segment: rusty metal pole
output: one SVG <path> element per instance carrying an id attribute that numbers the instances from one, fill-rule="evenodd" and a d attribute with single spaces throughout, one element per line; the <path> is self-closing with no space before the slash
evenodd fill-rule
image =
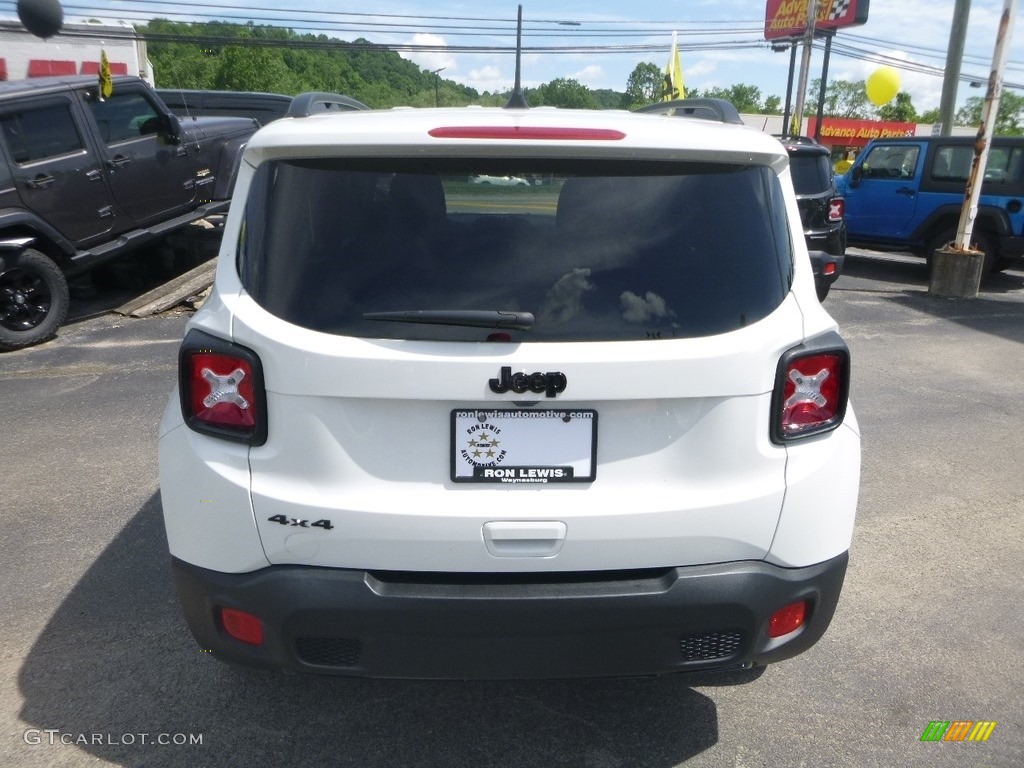
<path id="1" fill-rule="evenodd" d="M 968 179 L 955 242 L 935 252 L 933 259 L 929 294 L 973 299 L 978 295 L 984 263 L 984 254 L 969 248 L 975 220 L 1002 89 L 1002 78 L 1008 59 L 1013 24 L 1015 20 L 1017 0 L 1004 0 L 1004 8 L 1000 19 L 990 76 L 982 116 L 982 122 L 977 135 L 974 158 Z"/>

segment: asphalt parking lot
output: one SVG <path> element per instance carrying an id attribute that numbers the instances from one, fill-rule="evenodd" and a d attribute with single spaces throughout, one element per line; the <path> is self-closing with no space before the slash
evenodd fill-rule
<path id="1" fill-rule="evenodd" d="M 804 655 L 754 674 L 730 677 L 528 682 L 417 682 L 298 678 L 225 666 L 200 652 L 185 627 L 171 586 L 158 496 L 156 429 L 175 376 L 175 354 L 188 314 L 182 310 L 136 321 L 105 312 L 120 299 L 100 290 L 79 298 L 58 340 L 0 357 L 0 575 L 0 766 L 359 766 L 513 767 L 830 766 L 1020 766 L 1024 760 L 1024 678 L 1018 658 L 1024 643 L 1024 584 L 1017 573 L 1024 562 L 1024 270 L 989 277 L 976 301 L 929 298 L 925 267 L 913 258 L 854 251 L 825 305 L 839 322 L 854 356 L 853 400 L 863 433 L 863 476 L 858 521 L 846 584 L 833 624 L 821 642 Z M 996 721 L 987 742 L 921 742 L 923 731 L 933 721 Z"/>

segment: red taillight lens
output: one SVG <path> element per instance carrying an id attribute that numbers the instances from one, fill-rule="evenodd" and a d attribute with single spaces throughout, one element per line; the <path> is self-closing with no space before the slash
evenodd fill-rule
<path id="1" fill-rule="evenodd" d="M 829 334 L 825 341 L 835 340 L 839 345 L 797 347 L 786 354 L 780 362 L 773 399 L 772 440 L 779 443 L 806 437 L 834 429 L 842 423 L 846 410 L 849 388 L 849 353 L 837 335 Z"/>
<path id="2" fill-rule="evenodd" d="M 828 210 L 828 219 L 833 222 L 843 220 L 845 213 L 845 200 L 842 198 L 833 198 L 829 201 Z"/>
<path id="3" fill-rule="evenodd" d="M 442 126 L 427 131 L 432 138 L 465 139 L 530 140 L 559 141 L 616 141 L 624 139 L 626 134 L 618 130 L 597 128 L 577 128 L 526 126 Z"/>
<path id="4" fill-rule="evenodd" d="M 195 418 L 207 423 L 233 429 L 249 431 L 255 426 L 255 395 L 252 367 L 245 360 L 227 355 L 197 352 L 188 356 L 191 412 Z"/>
<path id="5" fill-rule="evenodd" d="M 226 439 L 259 445 L 266 441 L 266 408 L 261 365 L 258 357 L 252 351 L 193 329 L 185 338 L 179 356 L 179 385 L 183 418 L 190 428 L 198 432 Z"/>
<path id="6" fill-rule="evenodd" d="M 768 632 L 769 637 L 776 638 L 789 634 L 802 626 L 807 618 L 808 608 L 808 601 L 799 601 L 788 605 L 777 611 L 770 617 Z"/>
<path id="7" fill-rule="evenodd" d="M 828 422 L 835 418 L 839 411 L 839 396 L 841 358 L 837 355 L 816 355 L 809 357 L 796 359 L 788 365 L 783 394 L 782 428 L 788 434 L 797 433 Z"/>
<path id="8" fill-rule="evenodd" d="M 243 643 L 259 646 L 263 644 L 263 628 L 261 620 L 253 614 L 236 609 L 228 608 L 220 608 L 219 613 L 220 624 L 225 633 Z"/>

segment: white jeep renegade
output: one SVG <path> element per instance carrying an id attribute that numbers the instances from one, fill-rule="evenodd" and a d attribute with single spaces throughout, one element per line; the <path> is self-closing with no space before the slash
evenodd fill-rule
<path id="1" fill-rule="evenodd" d="M 180 380 L 159 429 L 162 502 L 173 568 L 188 624 L 201 646 L 226 660 L 314 673 L 426 678 L 598 676 L 740 668 L 787 659 L 816 643 L 831 621 L 844 577 L 858 496 L 860 437 L 849 400 L 850 354 L 817 296 L 783 146 L 774 138 L 742 126 L 731 104 L 682 102 L 679 116 L 547 109 L 458 109 L 369 111 L 282 119 L 259 131 L 246 150 L 224 236 L 212 296 L 191 321 L 180 352 Z M 525 185 L 480 185 L 485 176 L 529 180 Z"/>

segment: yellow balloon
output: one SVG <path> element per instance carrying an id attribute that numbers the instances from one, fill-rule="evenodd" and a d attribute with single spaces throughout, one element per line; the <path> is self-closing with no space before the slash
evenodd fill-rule
<path id="1" fill-rule="evenodd" d="M 886 104 L 896 96 L 899 91 L 900 83 L 899 73 L 892 67 L 885 66 L 878 69 L 869 76 L 866 82 L 866 93 L 869 99 L 874 105 L 879 106 Z"/>

